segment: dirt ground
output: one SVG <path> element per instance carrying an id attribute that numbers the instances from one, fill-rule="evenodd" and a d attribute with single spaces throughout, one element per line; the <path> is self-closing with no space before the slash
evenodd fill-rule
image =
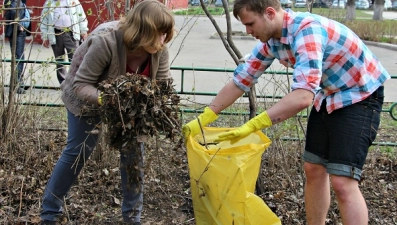
<path id="1" fill-rule="evenodd" d="M 39 224 L 39 214 L 42 194 L 53 167 L 60 154 L 66 139 L 65 131 L 39 131 L 35 133 L 27 131 L 27 133 L 8 145 L 0 151 L 0 224 Z M 144 208 L 142 219 L 142 224 L 195 224 L 194 214 L 190 192 L 190 185 L 186 153 L 183 148 L 175 149 L 166 147 L 173 144 L 166 141 L 158 141 L 157 144 L 148 145 L 146 149 Z M 118 164 L 118 152 L 99 146 L 85 167 L 66 199 L 63 216 L 59 219 L 59 224 L 122 224 L 120 208 L 122 199 L 120 191 L 120 182 Z M 300 156 L 303 143 L 297 141 L 293 142 L 288 142 L 280 140 L 273 140 L 272 146 L 263 154 L 261 177 L 263 187 L 265 191 L 260 196 L 284 224 L 305 224 L 305 216 L 303 194 L 304 177 Z M 394 153 L 380 153 L 381 146 L 377 146 L 370 152 L 364 171 L 364 179 L 359 183 L 369 208 L 370 224 L 397 224 L 397 161 Z M 336 201 L 333 197 L 326 224 L 341 224 Z M 395 142 L 394 137 L 390 137 L 390 130 L 380 130 L 378 137 L 386 137 Z"/>
<path id="2" fill-rule="evenodd" d="M 121 209 L 122 198 L 120 186 L 119 149 L 115 150 L 116 146 L 126 146 L 131 137 L 145 136 L 149 138 L 145 145 L 144 186 L 144 208 L 141 221 L 144 225 L 196 224 L 191 194 L 188 162 L 180 127 L 177 107 L 179 99 L 172 90 L 172 85 L 168 81 L 150 84 L 141 76 L 132 75 L 126 78 L 142 79 L 143 85 L 139 86 L 137 80 L 121 82 L 105 83 L 103 91 L 104 103 L 100 109 L 103 122 L 103 135 L 97 147 L 64 200 L 63 213 L 58 223 L 63 225 L 82 224 L 122 224 Z M 38 224 L 43 193 L 54 166 L 65 146 L 67 134 L 64 129 L 39 129 L 49 125 L 53 127 L 56 110 L 47 114 L 48 121 L 37 120 L 40 109 L 31 107 L 33 117 L 17 115 L 22 112 L 26 113 L 31 108 L 27 107 L 13 114 L 18 122 L 0 137 L 2 141 L 0 145 L 0 224 L 7 225 Z M 304 195 L 305 174 L 302 168 L 303 162 L 301 158 L 304 147 L 303 138 L 284 139 L 288 136 L 293 137 L 303 133 L 305 121 L 300 118 L 292 118 L 265 130 L 273 142 L 262 156 L 261 165 L 256 193 L 281 220 L 283 224 L 305 224 Z M 370 224 L 397 224 L 397 163 L 396 150 L 397 132 L 395 124 L 385 113 L 376 141 L 390 144 L 376 145 L 371 147 L 360 183 L 360 187 L 368 205 Z M 332 193 L 331 205 L 327 218 L 327 224 L 341 225 L 337 204 Z M 210 125 L 221 127 L 235 126 L 236 118 L 241 125 L 241 116 L 223 116 Z M 116 119 L 123 111 L 125 118 L 121 122 Z M 119 111 L 113 109 L 120 105 L 124 106 Z M 182 115 L 187 122 L 194 117 L 188 118 Z M 121 91 L 113 91 L 114 86 Z M 63 128 L 67 123 L 60 123 Z M 150 86 L 154 91 L 145 88 Z M 132 127 L 129 131 L 124 127 Z"/>

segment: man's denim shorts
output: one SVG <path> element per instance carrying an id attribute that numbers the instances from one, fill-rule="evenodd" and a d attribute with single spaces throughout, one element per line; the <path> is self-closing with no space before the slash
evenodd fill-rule
<path id="1" fill-rule="evenodd" d="M 384 98 L 384 88 L 382 85 L 369 97 L 359 102 L 343 108 L 334 111 L 330 114 L 327 113 L 325 100 L 323 102 L 319 112 L 312 108 L 308 121 L 305 151 L 303 155 L 304 161 L 309 163 L 320 164 L 326 167 L 327 173 L 337 175 L 350 177 L 360 181 L 363 166 L 369 149 L 376 136 L 380 121 L 380 115 Z"/>

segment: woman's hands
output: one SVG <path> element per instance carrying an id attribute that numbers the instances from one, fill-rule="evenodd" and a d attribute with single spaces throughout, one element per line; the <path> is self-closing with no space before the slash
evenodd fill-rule
<path id="1" fill-rule="evenodd" d="M 103 103 L 103 92 L 99 92 L 97 102 L 100 107 Z"/>

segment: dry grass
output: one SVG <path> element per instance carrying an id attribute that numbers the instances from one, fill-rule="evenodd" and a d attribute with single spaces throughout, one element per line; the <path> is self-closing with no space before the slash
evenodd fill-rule
<path id="1" fill-rule="evenodd" d="M 355 21 L 349 22 L 345 24 L 351 29 L 363 40 L 378 42 L 384 42 L 388 43 L 397 44 L 397 21 L 388 20 L 386 21 L 359 20 Z"/>

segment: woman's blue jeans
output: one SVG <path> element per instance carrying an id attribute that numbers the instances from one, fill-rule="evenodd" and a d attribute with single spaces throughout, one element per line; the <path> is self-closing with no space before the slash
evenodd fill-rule
<path id="1" fill-rule="evenodd" d="M 92 117 L 76 116 L 67 110 L 68 116 L 68 132 L 67 145 L 55 166 L 44 193 L 42 207 L 41 218 L 44 220 L 56 221 L 62 212 L 62 206 L 67 193 L 78 176 L 82 168 L 89 158 L 95 147 L 99 136 L 98 132 L 90 132 L 96 129 L 96 125 L 100 123 L 99 116 Z M 142 184 L 128 184 L 126 166 L 137 155 L 120 154 L 120 169 L 123 198 L 122 207 L 122 215 L 125 222 L 139 222 L 141 214 L 143 202 L 143 169 L 139 175 Z M 141 168 L 143 168 L 143 157 L 144 146 L 141 142 L 140 144 L 136 144 L 136 148 L 139 148 L 142 153 Z"/>

